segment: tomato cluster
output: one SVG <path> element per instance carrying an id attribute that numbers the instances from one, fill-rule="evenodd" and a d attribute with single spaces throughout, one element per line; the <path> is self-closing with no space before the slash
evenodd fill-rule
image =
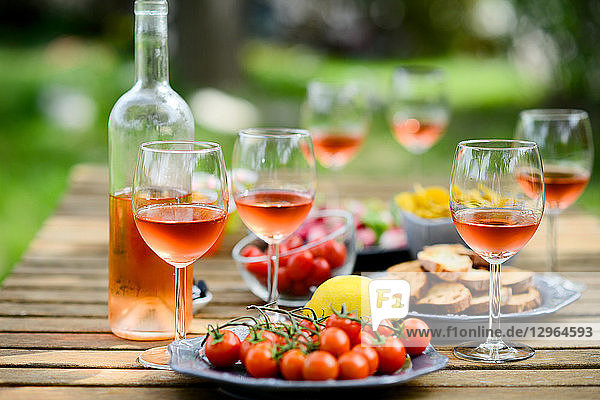
<path id="1" fill-rule="evenodd" d="M 374 374 L 393 374 L 404 366 L 408 354 L 414 356 L 422 353 L 429 343 L 428 327 L 423 321 L 413 318 L 400 322 L 387 320 L 376 330 L 356 317 L 355 313 L 347 313 L 343 309 L 328 317 L 320 318 L 311 318 L 303 314 L 292 312 L 288 314 L 289 322 L 285 323 L 260 322 L 253 318 L 253 324 L 241 324 L 249 327 L 250 333 L 245 339 L 241 340 L 231 331 L 226 329 L 215 329 L 211 331 L 206 342 L 204 353 L 213 366 L 219 368 L 227 368 L 241 360 L 249 375 L 258 378 L 276 377 L 280 376 L 287 380 L 362 379 Z M 414 329 L 424 329 L 428 332 L 415 338 Z M 241 325 L 233 322 L 225 325 Z M 404 333 L 413 328 L 410 335 Z"/>
<path id="2" fill-rule="evenodd" d="M 347 248 L 344 244 L 333 239 L 312 248 L 291 255 L 280 257 L 277 285 L 280 293 L 295 296 L 305 296 L 309 294 L 311 286 L 317 286 L 332 277 L 333 271 L 345 264 Z M 246 263 L 245 268 L 257 278 L 266 287 L 268 276 L 268 266 L 267 261 Z M 301 235 L 294 234 L 280 244 L 279 254 L 284 254 L 293 249 L 300 247 L 306 243 Z M 264 252 L 255 245 L 247 245 L 241 252 L 242 257 L 258 257 L 265 256 Z"/>

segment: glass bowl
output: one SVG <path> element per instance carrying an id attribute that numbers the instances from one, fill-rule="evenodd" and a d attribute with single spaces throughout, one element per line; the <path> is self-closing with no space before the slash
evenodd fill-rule
<path id="1" fill-rule="evenodd" d="M 452 218 L 423 218 L 404 210 L 400 210 L 403 220 L 403 227 L 406 233 L 409 251 L 412 257 L 416 259 L 416 254 L 426 246 L 437 244 L 449 244 L 458 243 L 465 244 L 455 228 Z"/>
<path id="2" fill-rule="evenodd" d="M 326 259 L 333 253 L 330 246 L 340 249 L 345 246 L 345 257 L 339 259 L 338 265 L 331 263 L 331 276 L 348 275 L 353 272 L 356 256 L 356 232 L 352 214 L 344 210 L 332 209 L 313 211 L 294 235 L 300 235 L 305 241 L 308 235 L 311 239 L 300 246 L 284 252 L 280 253 L 280 268 L 288 268 L 288 262 L 295 255 L 305 251 L 309 251 L 314 254 L 323 254 Z M 267 263 L 267 255 L 255 257 L 245 257 L 240 254 L 246 246 L 253 245 L 266 252 L 266 243 L 251 234 L 245 237 L 234 246 L 232 254 L 239 272 L 251 292 L 263 300 L 267 300 L 266 276 L 259 276 L 249 271 L 248 265 L 255 263 Z M 303 306 L 310 298 L 317 286 L 309 273 L 307 277 L 296 281 L 292 279 L 288 280 L 289 284 L 280 287 L 279 299 L 278 303 L 283 306 L 294 307 Z M 315 239 L 311 236 L 310 229 L 315 226 L 320 226 L 319 230 L 323 235 Z M 341 243 L 333 246 L 333 242 Z"/>

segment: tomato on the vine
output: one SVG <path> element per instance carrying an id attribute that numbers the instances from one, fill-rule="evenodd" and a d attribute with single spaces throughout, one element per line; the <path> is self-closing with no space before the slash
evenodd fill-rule
<path id="1" fill-rule="evenodd" d="M 318 350 L 309 354 L 306 358 L 303 367 L 303 378 L 306 380 L 321 380 L 336 379 L 339 374 L 339 366 L 335 357 L 329 353 L 325 351 Z"/>
<path id="2" fill-rule="evenodd" d="M 239 357 L 243 365 L 244 364 L 245 366 L 245 359 L 247 355 L 249 349 L 254 345 L 266 341 L 266 339 L 259 339 L 253 340 L 250 335 L 247 337 L 241 343 L 240 348 Z"/>
<path id="3" fill-rule="evenodd" d="M 343 315 L 332 314 L 326 321 L 326 327 L 336 327 L 343 330 L 348 336 L 350 340 L 352 347 L 360 342 L 361 324 L 349 318 L 356 318 L 356 313 L 351 313 L 346 316 L 350 317 L 345 319 Z"/>
<path id="4" fill-rule="evenodd" d="M 246 370 L 254 377 L 259 378 L 275 377 L 277 374 L 279 369 L 276 361 L 273 357 L 273 343 L 267 341 L 253 345 L 248 351 L 245 361 Z"/>
<path id="5" fill-rule="evenodd" d="M 379 357 L 377 351 L 373 347 L 361 344 L 357 344 L 357 345 L 353 347 L 351 351 L 360 353 L 365 357 L 368 363 L 369 367 L 369 375 L 373 375 L 377 371 L 379 364 Z"/>
<path id="6" fill-rule="evenodd" d="M 352 351 L 350 351 L 341 355 L 338 360 L 339 368 L 339 377 L 342 379 L 361 379 L 365 378 L 369 376 L 369 364 L 366 358 L 360 353 Z"/>
<path id="7" fill-rule="evenodd" d="M 331 327 L 325 329 L 321 335 L 320 342 L 320 350 L 326 351 L 337 357 L 350 350 L 350 340 L 348 336 L 342 329 L 335 327 Z"/>
<path id="8" fill-rule="evenodd" d="M 240 350 L 241 342 L 237 335 L 227 329 L 222 332 L 214 333 L 210 334 L 205 346 L 205 354 L 209 361 L 215 366 L 219 368 L 229 367 L 239 360 L 240 356 Z"/>
<path id="9" fill-rule="evenodd" d="M 303 369 L 304 363 L 306 359 L 306 355 L 298 349 L 293 349 L 285 352 L 280 360 L 280 369 L 282 374 L 285 379 L 290 380 L 303 380 Z"/>
<path id="10" fill-rule="evenodd" d="M 377 329 L 377 331 L 380 335 L 385 337 L 393 335 L 395 333 L 392 322 L 388 319 L 383 319 L 380 323 Z"/>
<path id="11" fill-rule="evenodd" d="M 402 342 L 397 337 L 388 337 L 383 344 L 377 345 L 373 348 L 377 351 L 379 359 L 379 364 L 378 371 L 385 374 L 390 374 L 395 372 L 403 366 L 406 359 L 406 350 Z"/>
<path id="12" fill-rule="evenodd" d="M 401 340 L 406 348 L 407 353 L 412 356 L 421 354 L 429 344 L 431 339 L 431 333 L 427 324 L 423 321 L 417 318 L 409 318 L 404 320 L 401 326 L 402 330 L 402 336 Z"/>

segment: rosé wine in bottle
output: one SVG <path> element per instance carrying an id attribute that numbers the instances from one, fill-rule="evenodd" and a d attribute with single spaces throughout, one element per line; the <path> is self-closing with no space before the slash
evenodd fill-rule
<path id="1" fill-rule="evenodd" d="M 117 100 L 110 114 L 108 126 L 109 160 L 109 296 L 109 324 L 114 335 L 133 340 L 156 340 L 173 338 L 173 331 L 175 287 L 173 280 L 173 267 L 163 261 L 151 251 L 137 232 L 132 213 L 130 196 L 138 149 L 141 143 L 154 140 L 194 140 L 194 122 L 190 108 L 185 102 L 169 85 L 167 37 L 167 2 L 163 0 L 135 2 L 135 85 Z M 189 265 L 187 273 L 186 295 L 191 298 L 193 266 Z M 186 317 L 191 323 L 191 306 Z"/>

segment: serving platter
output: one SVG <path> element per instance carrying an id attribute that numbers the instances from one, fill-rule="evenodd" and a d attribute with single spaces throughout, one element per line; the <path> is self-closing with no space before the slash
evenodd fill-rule
<path id="1" fill-rule="evenodd" d="M 390 375 L 377 375 L 358 380 L 301 381 L 290 381 L 278 378 L 255 378 L 247 374 L 240 361 L 230 369 L 220 370 L 211 366 L 205 357 L 202 344 L 204 336 L 171 343 L 168 347 L 171 357 L 170 367 L 175 371 L 213 381 L 228 392 L 238 392 L 243 389 L 244 397 L 249 396 L 248 392 L 264 392 L 276 390 L 280 392 L 302 392 L 381 388 L 398 385 L 418 377 L 444 368 L 449 359 L 435 350 L 430 344 L 424 353 L 411 359 L 410 366 Z M 247 329 L 232 326 L 231 330 L 242 339 L 248 334 Z"/>

